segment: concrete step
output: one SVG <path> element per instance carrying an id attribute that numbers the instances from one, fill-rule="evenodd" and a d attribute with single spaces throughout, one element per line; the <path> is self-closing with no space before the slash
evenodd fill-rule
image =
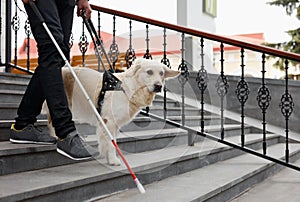
<path id="1" fill-rule="evenodd" d="M 16 90 L 25 91 L 28 84 L 28 81 L 21 81 L 23 80 L 19 81 L 20 80 L 13 81 L 5 79 L 1 79 L 0 77 L 0 89 L 3 90 L 13 90 L 11 91 Z"/>
<path id="2" fill-rule="evenodd" d="M 139 116 L 135 118 L 134 117 L 133 121 L 126 125 L 121 128 L 122 131 L 128 131 L 147 130 L 165 128 L 170 128 L 173 126 L 168 125 L 164 122 L 163 122 L 143 116 Z M 219 116 L 211 115 L 206 115 L 208 116 L 204 116 L 204 125 L 207 126 L 212 125 L 216 125 L 220 124 L 221 121 Z M 185 116 L 185 125 L 192 127 L 199 126 L 200 126 L 200 116 Z M 176 122 L 181 123 L 182 121 L 182 117 L 180 116 L 168 116 L 168 119 L 172 120 Z M 234 121 L 232 121 L 228 119 L 224 122 L 229 124 L 232 123 L 237 123 Z"/>
<path id="3" fill-rule="evenodd" d="M 162 97 L 158 95 L 155 97 L 154 103 L 153 101 L 153 106 L 160 106 L 162 107 L 164 105 L 164 101 Z M 181 105 L 178 101 L 174 101 L 174 100 L 167 99 L 167 108 L 172 107 L 180 107 Z"/>
<path id="4" fill-rule="evenodd" d="M 12 90 L 0 89 L 0 103 L 15 103 L 19 104 L 23 96 L 24 92 L 25 91 L 19 90 Z"/>
<path id="5" fill-rule="evenodd" d="M 166 129 L 147 130 L 141 131 L 124 131 L 120 133 L 117 139 L 120 147 L 124 152 L 131 153 L 136 153 L 155 150 L 173 146 L 188 145 L 188 135 L 187 131 L 181 129 L 175 128 L 168 128 Z M 240 135 L 240 131 L 237 125 L 226 125 L 225 128 L 227 134 L 233 134 L 230 136 L 235 136 Z M 209 133 L 217 136 L 221 133 L 217 131 L 217 127 L 212 127 L 205 131 Z M 200 142 L 204 140 L 204 138 L 200 136 L 195 136 L 194 142 Z M 244 130 L 250 133 L 251 129 L 252 128 L 248 127 Z M 88 136 L 91 138 L 95 138 L 97 136 Z M 247 133 L 246 136 L 247 138 Z"/>
<path id="6" fill-rule="evenodd" d="M 28 81 L 32 78 L 30 77 L 32 76 L 28 75 L 14 74 L 10 73 L 0 72 L 0 80 L 6 80 L 12 82 L 12 83 L 17 82 L 30 82 Z"/>
<path id="7" fill-rule="evenodd" d="M 14 120 L 17 115 L 17 112 L 19 105 L 18 103 L 0 103 L 0 112 L 1 110 L 0 120 Z M 38 116 L 37 119 L 47 119 L 47 115 L 46 114 L 42 114 Z"/>
<path id="8" fill-rule="evenodd" d="M 181 116 L 181 111 L 182 111 L 180 107 L 170 107 L 168 108 L 167 109 L 167 116 Z M 191 107 L 187 107 L 186 109 L 185 107 L 185 114 L 188 116 L 200 116 L 201 113 L 200 110 Z M 163 116 L 164 111 L 162 106 L 154 106 L 150 107 L 150 113 L 157 114 L 155 115 Z M 205 111 L 204 114 L 205 115 L 210 115 L 211 113 Z"/>
<path id="9" fill-rule="evenodd" d="M 166 179 L 154 182 L 145 186 L 146 192 L 145 194 L 139 194 L 136 189 L 131 189 L 108 197 L 90 200 L 91 201 L 102 201 L 100 202 L 112 201 L 116 202 L 120 201 L 124 202 L 155 201 L 173 202 L 192 201 L 229 201 L 238 195 L 243 191 L 262 181 L 268 177 L 279 171 L 282 167 L 276 164 L 249 154 L 245 154 L 240 156 L 222 161 L 217 162 L 208 166 L 185 173 L 170 177 Z M 273 157 L 283 158 L 284 144 L 277 144 L 268 148 Z M 291 144 L 291 151 L 294 155 L 294 160 L 300 157 L 300 144 Z M 267 198 L 256 198 L 260 201 L 275 201 L 272 194 L 268 200 L 264 200 Z M 283 189 L 279 189 L 278 195 L 280 195 Z M 265 191 L 265 189 L 260 189 L 261 193 Z M 291 179 L 289 180 L 294 182 L 296 181 Z M 236 200 L 240 202 L 244 200 Z M 258 201 L 252 199 L 251 201 Z"/>
<path id="10" fill-rule="evenodd" d="M 21 172 L 29 170 L 33 170 L 67 164 L 74 162 L 60 155 L 56 151 L 56 145 L 51 145 L 17 144 L 13 144 L 8 141 L 2 141 L 0 144 L 0 160 L 2 163 L 2 168 L 0 175 L 11 174 L 9 173 Z M 119 133 L 117 140 L 119 146 L 124 153 L 136 153 L 148 151 L 152 151 L 174 146 L 187 145 L 188 139 L 187 132 L 181 129 L 174 128 L 172 129 L 150 130 L 146 131 L 136 131 Z M 93 134 L 88 135 L 83 135 L 88 143 L 93 146 L 97 146 L 98 137 Z M 271 135 L 269 138 L 269 144 L 274 144 L 279 142 L 278 137 Z M 205 141 L 203 137 L 197 136 L 195 142 Z M 236 130 L 236 128 L 228 127 L 228 132 Z M 82 128 L 83 132 L 87 129 Z M 256 138 L 260 138 L 258 134 Z M 253 133 L 248 135 L 253 136 Z M 51 160 L 45 160 L 49 158 Z"/>
<path id="11" fill-rule="evenodd" d="M 300 178 L 299 171 L 294 170 L 289 168 L 285 168 L 278 173 L 270 177 L 264 181 L 253 187 L 252 187 L 244 193 L 232 200 L 232 202 L 242 202 L 264 201 L 269 202 L 278 201 L 300 202 L 300 197 L 299 190 Z M 300 167 L 300 160 L 298 160 L 294 164 Z"/>
<path id="12" fill-rule="evenodd" d="M 81 201 L 96 197 L 114 193 L 129 188 L 136 187 L 124 166 L 110 167 L 101 160 L 97 160 L 66 165 L 7 175 L 0 176 L 0 201 L 17 201 L 21 200 L 34 201 Z M 183 146 L 170 147 L 159 150 L 152 151 L 135 154 L 125 154 L 129 163 L 135 171 L 138 177 L 144 185 L 173 176 L 187 172 L 242 154 L 242 152 L 237 152 L 236 150 L 212 141 L 206 140 L 193 147 Z M 247 143 L 251 147 L 257 145 L 258 136 L 253 135 L 252 140 L 248 139 Z M 238 141 L 238 138 L 232 136 L 231 141 Z M 273 136 L 273 140 L 277 141 L 279 137 Z"/>
<path id="13" fill-rule="evenodd" d="M 11 120 L 15 118 L 17 114 L 18 103 L 0 103 L 0 109 L 1 113 L 0 120 Z"/>
<path id="14" fill-rule="evenodd" d="M 8 103 L 4 102 L 6 103 L 0 103 L 0 112 L 1 110 L 0 120 L 6 120 L 13 119 L 16 117 L 18 106 L 19 108 L 19 103 Z M 181 115 L 181 109 L 177 108 L 169 108 L 167 114 L 167 118 L 178 117 L 182 116 Z M 192 108 L 187 108 L 185 112 L 186 116 L 190 117 L 191 116 L 198 116 L 200 119 L 200 114 L 199 110 Z M 155 107 L 150 109 L 151 113 L 153 113 L 160 116 L 163 116 L 163 109 Z M 211 114 L 207 112 L 205 112 L 205 116 L 210 116 Z M 145 116 L 139 115 L 136 117 L 143 117 Z M 44 117 L 46 116 L 41 116 Z"/>
<path id="15" fill-rule="evenodd" d="M 225 138 L 235 136 L 240 136 L 241 134 L 241 128 L 240 124 L 225 124 L 224 127 L 224 136 Z M 209 125 L 204 128 L 204 132 L 214 135 L 218 137 L 221 137 L 221 129 L 220 125 Z M 257 133 L 257 129 L 247 125 L 245 125 L 244 130 L 245 134 L 256 133 Z M 200 131 L 202 129 L 199 127 L 192 127 L 192 128 Z"/>

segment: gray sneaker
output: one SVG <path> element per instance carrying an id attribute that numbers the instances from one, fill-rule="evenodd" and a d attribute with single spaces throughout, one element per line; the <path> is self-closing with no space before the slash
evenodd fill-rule
<path id="1" fill-rule="evenodd" d="M 66 138 L 62 140 L 58 140 L 57 145 L 57 152 L 71 159 L 76 160 L 85 160 L 90 159 L 94 156 L 100 155 L 99 154 L 99 152 L 95 149 L 87 144 L 77 133 L 75 130 L 74 132 L 70 133 Z"/>
<path id="2" fill-rule="evenodd" d="M 14 127 L 14 124 L 12 124 L 10 131 L 10 142 L 15 143 L 40 144 L 48 145 L 55 144 L 57 141 L 55 137 L 51 136 L 50 135 L 49 133 L 38 128 L 32 124 L 27 125 L 24 129 L 20 130 L 16 130 Z"/>

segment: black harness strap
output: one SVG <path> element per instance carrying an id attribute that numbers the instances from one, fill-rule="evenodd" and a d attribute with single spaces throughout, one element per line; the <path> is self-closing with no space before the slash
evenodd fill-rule
<path id="1" fill-rule="evenodd" d="M 121 81 L 117 78 L 111 73 L 109 71 L 105 71 L 103 75 L 102 87 L 99 95 L 97 105 L 98 103 L 97 111 L 98 109 L 99 114 L 101 114 L 101 112 L 103 104 L 106 91 L 123 90 L 121 86 Z"/>

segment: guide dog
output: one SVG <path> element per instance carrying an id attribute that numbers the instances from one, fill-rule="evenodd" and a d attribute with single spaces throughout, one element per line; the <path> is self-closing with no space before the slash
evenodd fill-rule
<path id="1" fill-rule="evenodd" d="M 144 59 L 137 59 L 130 68 L 123 72 L 114 74 L 122 83 L 123 91 L 107 91 L 104 98 L 101 112 L 101 116 L 113 137 L 116 138 L 118 132 L 121 127 L 129 123 L 137 114 L 141 109 L 147 106 L 151 106 L 156 93 L 160 92 L 164 84 L 166 79 L 178 76 L 181 72 L 170 69 L 165 65 L 157 61 Z M 73 118 L 81 123 L 88 123 L 96 127 L 96 133 L 99 138 L 99 149 L 102 156 L 105 157 L 109 165 L 120 165 L 120 161 L 117 157 L 115 148 L 106 135 L 103 129 L 98 123 L 91 108 L 76 82 L 71 73 L 67 68 L 63 68 L 62 73 L 66 93 L 70 109 L 73 115 Z M 103 73 L 97 71 L 89 68 L 75 67 L 74 70 L 93 103 L 98 108 L 97 104 L 102 85 Z M 55 135 L 55 133 L 51 123 L 51 119 L 48 115 L 48 124 L 51 135 Z"/>

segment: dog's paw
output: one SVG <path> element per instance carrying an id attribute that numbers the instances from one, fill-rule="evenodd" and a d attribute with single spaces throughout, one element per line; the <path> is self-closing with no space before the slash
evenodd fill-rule
<path id="1" fill-rule="evenodd" d="M 120 166 L 121 164 L 121 163 L 120 159 L 116 158 L 112 158 L 114 159 L 108 159 L 108 164 L 111 166 Z"/>

